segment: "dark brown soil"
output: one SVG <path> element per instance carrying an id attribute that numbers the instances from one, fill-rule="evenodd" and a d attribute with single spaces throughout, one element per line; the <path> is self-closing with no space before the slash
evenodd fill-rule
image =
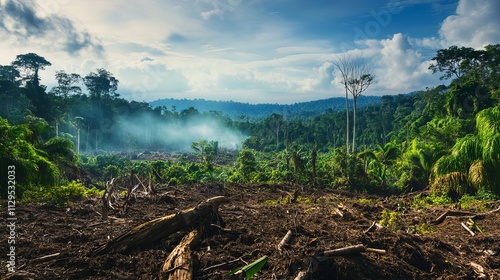
<path id="1" fill-rule="evenodd" d="M 0 252 L 4 261 L 0 274 L 0 279 L 157 279 L 164 261 L 170 252 L 190 229 L 179 232 L 156 244 L 124 254 L 115 253 L 91 257 L 91 252 L 112 238 L 141 223 L 191 207 L 208 198 L 220 195 L 226 196 L 230 202 L 219 208 L 223 230 L 205 231 L 195 252 L 195 279 L 232 279 L 227 272 L 267 255 L 270 260 L 253 279 L 294 279 L 299 271 L 307 271 L 310 279 L 476 279 L 481 276 L 471 265 L 471 261 L 483 267 L 485 279 L 500 279 L 500 213 L 495 213 L 476 221 L 485 231 L 472 236 L 459 224 L 467 218 L 457 219 L 449 218 L 434 227 L 438 231 L 419 234 L 407 230 L 412 227 L 418 227 L 433 220 L 447 209 L 437 206 L 419 210 L 409 206 L 410 197 L 371 197 L 328 190 L 311 191 L 304 187 L 289 185 L 223 185 L 217 183 L 172 187 L 161 190 L 162 195 L 138 196 L 131 200 L 126 216 L 119 208 L 120 203 L 114 203 L 116 209 L 110 213 L 111 223 L 101 223 L 101 203 L 98 197 L 75 202 L 70 207 L 60 208 L 37 204 L 22 203 L 16 206 L 16 264 L 18 273 L 6 275 L 7 241 L 4 237 Z M 361 243 L 368 247 L 387 250 L 385 255 L 368 252 L 353 255 L 324 258 L 321 254 L 326 250 L 338 248 Z M 372 222 L 380 220 L 383 209 L 400 213 L 399 230 L 384 228 L 365 233 Z M 289 229 L 294 235 L 282 251 L 277 251 L 277 245 Z M 290 204 L 288 197 L 295 190 L 300 190 L 297 202 Z M 56 258 L 39 262 L 34 259 L 59 252 Z M 337 207 L 344 213 L 344 218 L 335 213 Z M 498 207 L 498 203 L 492 203 L 491 208 Z M 7 223 L 3 214 L 3 224 Z"/>

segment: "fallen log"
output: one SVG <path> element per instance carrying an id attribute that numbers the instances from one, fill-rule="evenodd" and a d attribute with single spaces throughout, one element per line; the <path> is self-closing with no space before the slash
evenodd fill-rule
<path id="1" fill-rule="evenodd" d="M 366 247 L 362 244 L 357 244 L 359 245 L 348 246 L 341 248 L 325 251 L 324 250 L 323 255 L 328 256 L 340 256 L 356 254 L 363 252 L 371 252 L 380 254 L 384 254 L 387 252 L 384 250 L 380 249 L 368 248 Z"/>
<path id="2" fill-rule="evenodd" d="M 436 225 L 441 223 L 448 217 L 459 217 L 475 219 L 479 219 L 483 218 L 488 215 L 498 212 L 500 212 L 500 207 L 497 208 L 483 213 L 477 213 L 462 211 L 457 211 L 449 210 L 445 212 L 433 221 L 431 223 Z"/>
<path id="3" fill-rule="evenodd" d="M 193 273 L 193 264 L 192 249 L 198 241 L 198 230 L 194 230 L 184 237 L 178 245 L 174 248 L 165 261 L 160 272 L 159 277 L 160 280 L 191 280 Z"/>
<path id="4" fill-rule="evenodd" d="M 325 251 L 324 250 L 324 255 L 329 256 L 338 256 L 355 254 L 363 252 L 367 249 L 365 247 L 363 244 L 359 244 L 357 245 L 349 246 L 341 248 Z"/>
<path id="5" fill-rule="evenodd" d="M 178 231 L 195 225 L 204 219 L 217 214 L 217 208 L 228 200 L 222 196 L 218 196 L 209 199 L 192 208 L 170 215 L 158 218 L 139 225 L 113 239 L 106 244 L 96 249 L 92 254 L 94 256 L 112 252 L 121 253 L 127 252 L 135 248 L 156 242 Z"/>

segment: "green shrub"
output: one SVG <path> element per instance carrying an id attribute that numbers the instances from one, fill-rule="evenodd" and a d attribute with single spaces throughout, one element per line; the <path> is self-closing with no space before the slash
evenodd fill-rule
<path id="1" fill-rule="evenodd" d="M 61 186 L 48 188 L 39 188 L 34 190 L 26 191 L 24 199 L 25 201 L 38 202 L 47 202 L 52 205 L 63 207 L 69 205 L 71 201 L 83 198 L 94 195 L 101 195 L 104 191 L 96 189 L 95 187 L 88 189 L 79 181 L 72 181 L 67 184 Z"/>
<path id="2" fill-rule="evenodd" d="M 402 229 L 404 226 L 401 213 L 387 210 L 388 209 L 384 209 L 381 214 L 381 219 L 379 222 L 381 225 L 395 231 Z"/>
<path id="3" fill-rule="evenodd" d="M 434 194 L 429 195 L 425 196 L 425 195 L 420 194 L 416 196 L 415 196 L 411 203 L 411 207 L 415 209 L 424 209 L 432 205 L 444 205 L 452 203 L 452 199 L 448 196 L 443 194 L 442 195 Z"/>
<path id="4" fill-rule="evenodd" d="M 418 234 L 422 234 L 422 235 L 430 233 L 436 232 L 439 230 L 434 227 L 433 226 L 426 223 L 424 223 L 419 226 L 415 225 L 410 226 L 410 232 L 412 232 Z"/>

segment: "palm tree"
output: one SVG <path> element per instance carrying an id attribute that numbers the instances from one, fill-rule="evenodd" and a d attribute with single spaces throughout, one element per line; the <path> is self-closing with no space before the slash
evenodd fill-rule
<path id="1" fill-rule="evenodd" d="M 485 189 L 500 194 L 500 157 L 500 106 L 486 109 L 478 113 L 476 117 L 476 126 L 477 134 L 469 135 L 457 140 L 456 144 L 452 148 L 450 154 L 443 156 L 438 160 L 433 168 L 433 180 L 431 187 L 434 192 L 444 192 L 446 193 L 455 192 L 460 196 L 468 192 L 480 189 Z"/>
<path id="2" fill-rule="evenodd" d="M 369 150 L 359 153 L 358 157 L 364 160 L 365 173 L 369 173 L 368 172 L 369 167 L 375 175 L 384 187 L 386 184 L 386 177 L 387 169 L 398 159 L 400 155 L 400 151 L 398 147 L 393 143 L 389 142 L 383 146 L 377 144 L 377 150 L 373 151 Z"/>
<path id="3" fill-rule="evenodd" d="M 381 165 L 382 163 L 382 170 L 381 175 L 382 185 L 386 185 L 386 175 L 388 167 L 392 165 L 400 155 L 400 149 L 394 144 L 390 142 L 383 146 L 379 145 L 377 145 L 378 149 L 375 153 L 377 160 Z"/>

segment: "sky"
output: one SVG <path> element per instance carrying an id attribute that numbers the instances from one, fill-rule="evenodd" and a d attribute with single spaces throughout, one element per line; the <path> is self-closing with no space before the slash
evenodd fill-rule
<path id="1" fill-rule="evenodd" d="M 162 98 L 201 98 L 209 100 L 229 100 L 252 103 L 271 103 L 286 104 L 344 96 L 340 78 L 331 62 L 344 55 L 359 56 L 371 67 L 377 80 L 364 95 L 380 95 L 406 93 L 448 83 L 439 80 L 440 75 L 431 73 L 428 67 L 437 50 L 454 45 L 481 48 L 486 45 L 500 43 L 500 0 L 314 0 L 151 0 L 135 1 L 113 0 L 0 0 L 0 65 L 9 65 L 19 54 L 36 53 L 53 64 L 41 72 L 42 83 L 49 89 L 55 85 L 54 73 L 59 70 L 84 76 L 98 68 L 105 68 L 119 80 L 118 92 L 123 98 L 140 101 L 151 101 Z"/>

